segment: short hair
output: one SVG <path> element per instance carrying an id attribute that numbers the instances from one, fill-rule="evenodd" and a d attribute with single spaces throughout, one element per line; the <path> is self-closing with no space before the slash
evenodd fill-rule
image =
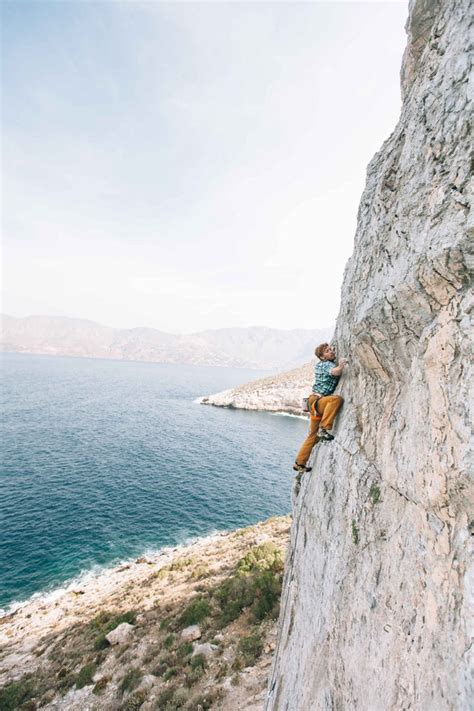
<path id="1" fill-rule="evenodd" d="M 320 360 L 325 350 L 329 345 L 328 343 L 322 343 L 316 347 L 314 353 L 317 356 Z"/>

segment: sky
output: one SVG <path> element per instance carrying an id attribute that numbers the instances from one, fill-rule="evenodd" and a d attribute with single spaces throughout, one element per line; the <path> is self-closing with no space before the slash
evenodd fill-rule
<path id="1" fill-rule="evenodd" d="M 118 328 L 145 326 L 178 333 L 225 327 L 321 328 L 333 324 L 338 314 L 343 271 L 352 250 L 358 208 L 368 162 L 394 128 L 400 113 L 399 71 L 405 43 L 406 2 L 166 2 L 70 0 L 2 1 L 2 312 L 15 316 L 42 314 L 90 319 Z"/>

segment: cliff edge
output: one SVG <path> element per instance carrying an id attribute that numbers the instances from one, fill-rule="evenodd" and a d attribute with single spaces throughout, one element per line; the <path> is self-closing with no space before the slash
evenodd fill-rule
<path id="1" fill-rule="evenodd" d="M 469 21 L 473 16 L 471 0 L 413 1 L 407 26 L 408 42 L 402 70 L 403 107 L 398 125 L 368 167 L 366 187 L 360 203 L 354 253 L 346 268 L 335 338 L 339 350 L 351 359 L 340 388 L 345 403 L 337 425 L 335 442 L 316 448 L 312 474 L 304 476 L 294 507 L 294 518 L 283 593 L 278 643 L 267 695 L 266 709 L 275 711 L 416 709 L 423 710 L 467 709 L 474 694 L 472 686 L 472 650 L 468 626 L 472 613 L 473 568 L 469 568 L 470 515 L 473 489 L 468 472 L 469 413 L 468 409 L 469 315 L 473 297 L 469 287 L 474 219 L 469 209 L 469 49 L 472 45 Z"/>

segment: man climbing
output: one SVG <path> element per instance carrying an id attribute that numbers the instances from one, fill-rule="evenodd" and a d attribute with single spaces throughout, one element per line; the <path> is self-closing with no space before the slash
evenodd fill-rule
<path id="1" fill-rule="evenodd" d="M 308 399 L 308 408 L 310 412 L 310 427 L 308 435 L 297 454 L 293 470 L 300 472 L 306 472 L 311 471 L 311 467 L 306 466 L 313 447 L 317 441 L 331 441 L 335 438 L 330 432 L 336 415 L 343 402 L 342 396 L 333 394 L 346 363 L 342 357 L 336 366 L 336 358 L 334 349 L 326 342 L 316 347 L 315 354 L 319 360 L 315 366 L 315 379 L 311 394 Z"/>

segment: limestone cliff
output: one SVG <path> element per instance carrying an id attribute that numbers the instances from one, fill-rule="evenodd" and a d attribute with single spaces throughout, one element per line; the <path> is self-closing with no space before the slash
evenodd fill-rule
<path id="1" fill-rule="evenodd" d="M 339 350 L 351 358 L 340 388 L 346 402 L 337 425 L 335 442 L 316 448 L 312 474 L 304 477 L 294 508 L 294 517 L 282 605 L 279 640 L 265 708 L 279 711 L 416 709 L 423 710 L 467 709 L 474 694 L 468 672 L 472 661 L 468 625 L 472 609 L 472 568 L 469 576 L 469 508 L 472 503 L 472 486 L 468 474 L 469 414 L 468 410 L 469 312 L 472 302 L 468 279 L 472 257 L 473 213 L 469 211 L 469 57 L 472 4 L 469 0 L 411 1 L 407 45 L 402 73 L 404 103 L 397 128 L 368 166 L 367 183 L 361 201 L 353 255 L 346 269 L 335 339 Z"/>

